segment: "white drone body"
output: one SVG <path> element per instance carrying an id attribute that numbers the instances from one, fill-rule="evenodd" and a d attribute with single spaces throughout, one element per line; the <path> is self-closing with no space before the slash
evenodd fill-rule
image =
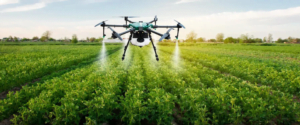
<path id="1" fill-rule="evenodd" d="M 147 32 L 141 32 L 135 31 L 137 32 L 134 32 L 131 39 L 131 43 L 136 46 L 142 47 L 148 45 L 151 41 Z M 142 38 L 144 39 L 139 39 Z M 139 37 L 140 36 L 142 37 Z"/>

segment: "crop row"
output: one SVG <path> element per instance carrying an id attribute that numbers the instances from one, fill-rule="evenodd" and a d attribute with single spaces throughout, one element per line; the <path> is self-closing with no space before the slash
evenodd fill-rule
<path id="1" fill-rule="evenodd" d="M 222 72 L 229 73 L 233 75 L 256 84 L 271 86 L 275 90 L 279 90 L 283 92 L 292 94 L 299 95 L 300 85 L 300 78 L 299 67 L 292 66 L 279 64 L 275 62 L 269 61 L 264 61 L 239 57 L 228 56 L 224 56 L 211 54 L 198 52 L 199 51 L 186 50 L 182 50 L 182 53 L 190 53 L 188 54 L 182 54 L 181 57 L 187 59 L 191 61 L 198 62 L 208 67 L 218 70 Z M 163 51 L 171 53 L 171 51 L 165 48 Z"/>
<path id="2" fill-rule="evenodd" d="M 286 94 L 278 91 L 273 90 L 269 87 L 265 86 L 258 87 L 252 84 L 250 84 L 238 78 L 224 75 L 205 67 L 200 63 L 187 60 L 180 58 L 184 61 L 181 61 L 182 71 L 178 71 L 184 74 L 189 74 L 184 81 L 168 86 L 176 86 L 172 88 L 174 92 L 170 91 L 172 93 L 177 96 L 180 101 L 177 102 L 181 108 L 182 115 L 188 115 L 187 117 L 183 117 L 182 120 L 188 122 L 193 122 L 193 124 L 199 123 L 201 120 L 203 124 L 208 122 L 217 124 L 234 123 L 238 124 L 241 123 L 261 123 L 266 124 L 271 122 L 284 123 L 286 124 L 290 122 L 297 121 L 299 114 L 298 104 L 293 102 L 292 96 Z M 170 78 L 168 83 L 176 83 L 176 81 L 180 81 L 176 75 L 174 77 L 174 71 L 166 70 L 162 70 L 161 73 L 168 76 L 164 78 Z M 187 113 L 187 110 L 191 110 L 191 105 L 195 105 L 194 110 Z M 281 117 L 285 117 L 276 121 L 272 121 L 273 118 Z M 198 77 L 203 86 L 194 80 Z M 174 89 L 178 89 L 177 95 Z M 185 86 L 181 86 L 184 82 Z M 194 85 L 190 83 L 198 83 Z M 202 114 L 198 112 L 202 110 Z M 195 102 L 191 101 L 193 98 Z M 162 55 L 163 51 L 159 54 Z M 183 75 L 179 75 L 179 77 Z"/>
<path id="3" fill-rule="evenodd" d="M 25 50 L 18 52 L 18 51 L 5 54 L 0 57 L 0 63 L 1 67 L 0 72 L 0 92 L 8 90 L 14 87 L 18 87 L 26 83 L 28 83 L 34 80 L 50 73 L 64 69 L 77 64 L 81 62 L 97 56 L 99 52 L 99 46 L 84 46 L 78 47 L 68 46 L 64 46 L 65 48 L 58 46 L 29 46 L 21 47 L 17 46 L 17 48 Z M 110 50 L 119 46 L 111 46 L 107 48 Z M 10 46 L 7 47 L 10 48 Z"/>
<path id="4" fill-rule="evenodd" d="M 299 64 L 300 58 L 299 54 L 295 53 L 281 52 L 267 51 L 259 50 L 243 50 L 239 49 L 242 47 L 230 48 L 231 49 L 225 48 L 221 48 L 203 47 L 184 47 L 184 46 L 180 48 L 199 52 L 204 53 L 219 55 L 228 56 L 237 56 L 241 57 L 258 59 L 263 60 L 277 61 L 277 63 L 283 63 L 288 65 L 291 64 Z"/>
<path id="5" fill-rule="evenodd" d="M 86 123 L 91 125 L 105 123 L 116 124 L 119 122 L 127 124 L 145 124 L 149 123 L 158 124 L 170 124 L 175 121 L 182 124 L 239 124 L 243 123 L 256 124 L 291 124 L 299 120 L 299 104 L 294 102 L 291 95 L 275 90 L 267 86 L 262 86 L 258 87 L 239 78 L 226 75 L 206 67 L 200 62 L 188 60 L 184 58 L 179 58 L 179 62 L 173 61 L 172 50 L 161 46 L 159 51 L 160 61 L 156 62 L 151 48 L 147 48 L 130 47 L 124 62 L 120 61 L 122 50 L 105 57 L 105 61 L 100 61 L 88 66 L 74 70 L 59 77 L 54 78 L 36 86 L 24 87 L 21 91 L 14 94 L 10 93 L 8 98 L 0 101 L 0 114 L 4 114 L 0 118 L 6 118 L 16 112 L 10 110 L 19 109 L 12 121 L 16 124 L 81 124 Z M 191 53 L 181 53 L 183 57 Z"/>
<path id="6" fill-rule="evenodd" d="M 7 94 L 7 99 L 0 100 L 0 120 L 7 118 L 14 113 L 19 110 L 19 108 L 25 105 L 29 100 L 38 96 L 44 91 L 44 95 L 49 90 L 56 89 L 56 87 L 60 88 L 61 84 L 65 83 L 67 86 L 70 81 L 70 83 L 80 81 L 86 77 L 89 73 L 90 72 L 94 71 L 98 65 L 98 62 L 95 62 L 94 67 L 89 67 L 89 68 L 85 66 L 84 67 L 73 70 L 64 74 L 59 77 L 55 77 L 42 83 L 38 83 L 32 86 L 25 86 L 19 91 L 14 94 L 13 92 L 9 92 L 8 96 Z M 114 52 L 116 50 L 109 50 L 108 52 L 109 54 Z M 88 59 L 92 61 L 95 59 L 93 58 L 92 59 Z"/>

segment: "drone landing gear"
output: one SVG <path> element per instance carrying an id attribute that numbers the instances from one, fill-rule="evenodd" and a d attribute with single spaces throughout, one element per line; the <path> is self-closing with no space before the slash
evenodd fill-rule
<path id="1" fill-rule="evenodd" d="M 154 50 L 157 62 L 158 60 L 159 62 L 159 58 L 157 54 L 155 45 L 154 44 L 151 36 L 151 32 L 149 32 L 149 36 Z"/>
<path id="2" fill-rule="evenodd" d="M 125 54 L 127 50 L 127 49 L 132 37 L 132 33 L 131 33 L 127 44 L 124 49 L 123 57 L 122 58 L 122 62 L 125 58 Z"/>

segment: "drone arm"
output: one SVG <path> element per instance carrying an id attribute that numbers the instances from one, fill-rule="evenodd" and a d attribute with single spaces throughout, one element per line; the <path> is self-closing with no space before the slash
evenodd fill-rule
<path id="1" fill-rule="evenodd" d="M 154 19 L 155 20 L 153 20 L 147 23 L 149 24 L 155 22 L 155 26 L 156 24 L 157 20 L 158 21 L 157 14 Z"/>
<path id="2" fill-rule="evenodd" d="M 153 28 L 180 28 L 182 27 L 174 26 L 160 26 L 154 25 Z"/>
<path id="3" fill-rule="evenodd" d="M 164 39 L 170 39 L 170 34 L 168 33 L 172 30 L 174 29 L 172 28 L 171 28 L 164 34 L 159 33 L 150 29 L 149 27 L 148 30 L 148 31 L 160 36 L 162 37 L 158 40 L 161 41 Z"/>
<path id="4" fill-rule="evenodd" d="M 136 29 L 133 28 L 131 29 L 130 29 L 121 33 L 118 34 L 121 36 L 130 32 L 134 31 Z"/>
<path id="5" fill-rule="evenodd" d="M 128 19 L 126 20 L 131 23 L 136 23 Z"/>
<path id="6" fill-rule="evenodd" d="M 118 33 L 115 31 L 110 27 L 107 27 L 113 32 L 113 36 L 111 37 L 115 38 L 119 38 L 122 42 L 122 40 L 121 36 L 130 32 L 134 31 L 136 29 L 133 28 L 124 32 L 120 33 Z"/>
<path id="7" fill-rule="evenodd" d="M 147 23 L 152 23 L 156 21 L 154 20 L 151 21 Z"/>
<path id="8" fill-rule="evenodd" d="M 108 24 L 104 24 L 106 25 L 102 25 L 100 26 L 107 27 L 120 27 L 127 28 L 129 26 L 127 25 L 118 25 Z"/>
<path id="9" fill-rule="evenodd" d="M 122 42 L 122 39 L 120 35 L 110 27 L 108 27 L 113 33 L 112 34 L 113 39 L 114 38 L 119 38 Z"/>
<path id="10" fill-rule="evenodd" d="M 160 33 L 153 30 L 149 28 L 148 27 L 148 31 L 160 36 L 162 36 L 164 35 Z"/>

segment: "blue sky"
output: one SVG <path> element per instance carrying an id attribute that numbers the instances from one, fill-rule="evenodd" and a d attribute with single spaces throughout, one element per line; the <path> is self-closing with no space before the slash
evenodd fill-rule
<path id="1" fill-rule="evenodd" d="M 236 37 L 247 33 L 256 37 L 262 38 L 270 33 L 273 34 L 274 39 L 280 38 L 285 38 L 289 36 L 295 37 L 299 37 L 300 27 L 300 0 L 150 0 L 69 0 L 0 0 L 0 38 L 9 36 L 26 37 L 41 36 L 44 31 L 49 30 L 53 33 L 53 38 L 62 38 L 66 37 L 71 38 L 72 34 L 77 34 L 80 39 L 88 37 L 98 37 L 102 36 L 102 32 L 101 28 L 93 28 L 94 25 L 103 20 L 110 20 L 106 23 L 119 24 L 125 24 L 124 19 L 115 18 L 115 16 L 131 15 L 141 17 L 133 20 L 137 21 L 141 20 L 146 21 L 151 21 L 156 14 L 159 20 L 157 25 L 175 25 L 174 19 L 178 20 L 188 28 L 184 30 L 181 30 L 180 37 L 182 39 L 186 38 L 187 33 L 194 31 L 198 34 L 198 37 L 213 38 L 219 33 L 224 33 L 226 37 L 231 36 Z M 115 28 L 120 32 L 126 30 L 121 28 Z M 176 34 L 175 30 L 171 34 L 173 39 Z M 165 32 L 167 29 L 159 29 L 160 32 Z M 107 30 L 106 34 L 110 36 L 111 32 Z"/>

